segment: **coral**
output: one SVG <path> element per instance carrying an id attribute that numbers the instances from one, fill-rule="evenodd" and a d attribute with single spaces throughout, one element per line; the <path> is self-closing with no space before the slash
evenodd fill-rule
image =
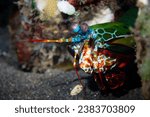
<path id="1" fill-rule="evenodd" d="M 35 1 L 37 5 L 37 7 L 40 12 L 40 18 L 43 20 L 48 20 L 52 17 L 56 15 L 57 7 L 57 0 L 35 0 Z"/>

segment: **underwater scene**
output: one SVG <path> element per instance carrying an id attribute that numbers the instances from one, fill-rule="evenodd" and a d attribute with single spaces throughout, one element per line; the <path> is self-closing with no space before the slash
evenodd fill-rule
<path id="1" fill-rule="evenodd" d="M 150 18 L 150 2 L 147 0 L 0 0 L 0 82 L 0 100 L 149 100 L 150 98 Z"/>

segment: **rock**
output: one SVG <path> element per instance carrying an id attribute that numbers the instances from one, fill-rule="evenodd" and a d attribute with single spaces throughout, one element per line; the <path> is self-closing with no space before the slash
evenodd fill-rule
<path id="1" fill-rule="evenodd" d="M 150 99 L 150 71 L 149 73 L 150 69 L 150 61 L 149 57 L 150 59 L 150 53 L 149 55 L 150 49 L 150 26 L 147 24 L 150 24 L 150 16 L 149 14 L 150 10 L 149 6 L 146 6 L 142 7 L 136 22 L 135 33 L 135 37 L 137 45 L 137 59 L 138 67 L 138 71 L 142 79 L 142 92 L 145 98 L 146 99 Z"/>
<path id="2" fill-rule="evenodd" d="M 143 80 L 142 85 L 143 86 L 142 89 L 142 93 L 145 99 L 149 100 L 150 98 L 150 80 Z"/>
<path id="3" fill-rule="evenodd" d="M 90 20 L 86 22 L 90 25 L 93 25 L 101 23 L 111 22 L 114 21 L 114 15 L 110 8 L 103 8 L 105 9 L 101 9 L 99 13 L 96 13 L 94 18 L 91 20 Z"/>

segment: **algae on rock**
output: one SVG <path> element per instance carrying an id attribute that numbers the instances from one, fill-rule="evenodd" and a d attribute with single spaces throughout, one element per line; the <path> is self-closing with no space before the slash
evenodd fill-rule
<path id="1" fill-rule="evenodd" d="M 136 22 L 136 34 L 137 50 L 137 54 L 138 70 L 140 71 L 138 71 L 142 79 L 142 92 L 145 98 L 146 99 L 150 99 L 150 16 L 149 11 L 150 13 L 150 7 L 148 6 L 143 7 L 140 11 L 140 12 Z"/>

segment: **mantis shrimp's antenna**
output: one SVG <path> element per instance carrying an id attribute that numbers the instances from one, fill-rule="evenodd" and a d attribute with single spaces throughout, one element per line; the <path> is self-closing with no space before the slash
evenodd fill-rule
<path id="1" fill-rule="evenodd" d="M 32 42 L 37 42 L 50 43 L 56 43 L 54 42 L 58 43 L 62 43 L 63 41 L 63 39 L 54 40 L 56 39 L 52 40 L 48 39 L 30 39 L 27 41 Z"/>

